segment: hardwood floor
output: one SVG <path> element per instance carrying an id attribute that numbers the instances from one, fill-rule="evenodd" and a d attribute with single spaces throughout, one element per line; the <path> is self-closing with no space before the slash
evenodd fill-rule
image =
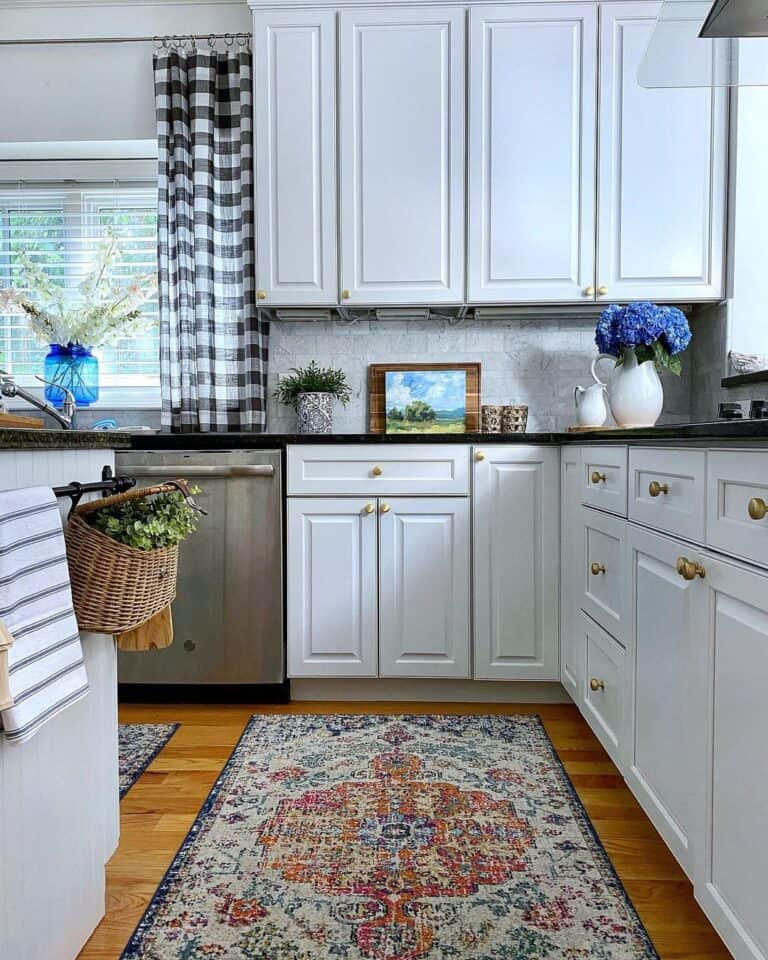
<path id="1" fill-rule="evenodd" d="M 124 799 L 121 812 L 122 832 L 120 847 L 108 865 L 107 914 L 80 955 L 80 960 L 117 960 L 123 948 L 252 713 L 408 713 L 539 713 L 597 832 L 663 960 L 727 960 L 730 955 L 693 899 L 691 886 L 578 711 L 570 705 L 413 703 L 327 703 L 302 702 L 281 706 L 258 707 L 193 705 L 124 705 L 120 711 L 121 722 L 181 722 L 180 729 Z"/>

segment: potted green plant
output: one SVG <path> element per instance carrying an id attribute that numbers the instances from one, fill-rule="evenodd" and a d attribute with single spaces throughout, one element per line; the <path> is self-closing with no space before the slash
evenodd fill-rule
<path id="1" fill-rule="evenodd" d="M 351 400 L 351 392 L 344 372 L 339 369 L 321 368 L 313 361 L 305 368 L 292 368 L 289 374 L 279 379 L 274 395 L 279 401 L 294 408 L 297 412 L 299 433 L 323 434 L 332 433 L 333 417 L 333 401 L 337 400 L 346 406 Z"/>

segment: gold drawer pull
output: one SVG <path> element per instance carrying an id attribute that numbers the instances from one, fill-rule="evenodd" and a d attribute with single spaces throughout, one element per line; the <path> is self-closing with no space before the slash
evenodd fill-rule
<path id="1" fill-rule="evenodd" d="M 479 462 L 483 461 L 485 458 L 485 454 L 481 451 L 477 451 L 475 454 L 475 460 Z"/>
<path id="2" fill-rule="evenodd" d="M 693 581 L 696 577 L 705 578 L 706 574 L 705 570 L 701 565 L 696 562 L 692 561 L 685 557 L 680 557 L 677 561 L 676 567 L 677 573 L 687 581 Z"/>
<path id="3" fill-rule="evenodd" d="M 383 470 L 381 466 L 377 465 L 375 465 L 372 469 L 372 475 L 377 477 L 382 475 L 383 474 Z"/>
<path id="4" fill-rule="evenodd" d="M 602 474 L 595 470 L 591 475 L 591 482 L 594 484 L 598 484 L 607 480 L 606 474 Z"/>
<path id="5" fill-rule="evenodd" d="M 751 519 L 759 521 L 765 518 L 768 513 L 768 504 L 761 498 L 753 498 L 749 500 L 748 508 L 748 512 Z"/>
<path id="6" fill-rule="evenodd" d="M 656 498 L 662 494 L 667 495 L 669 494 L 669 486 L 666 482 L 662 484 L 654 480 L 649 485 L 649 493 L 651 497 Z"/>
<path id="7" fill-rule="evenodd" d="M 382 503 L 380 507 L 380 511 L 383 515 L 384 514 L 388 513 L 391 509 L 389 504 L 387 503 Z"/>
<path id="8" fill-rule="evenodd" d="M 367 503 L 364 509 L 364 512 L 369 515 L 375 512 L 375 505 L 372 503 Z"/>
<path id="9" fill-rule="evenodd" d="M 600 574 L 606 574 L 606 569 L 605 565 L 595 562 L 591 563 L 591 571 L 592 575 L 596 576 Z"/>
<path id="10" fill-rule="evenodd" d="M 605 685 L 604 681 L 594 677 L 590 679 L 590 688 L 593 692 L 602 691 L 605 689 Z"/>

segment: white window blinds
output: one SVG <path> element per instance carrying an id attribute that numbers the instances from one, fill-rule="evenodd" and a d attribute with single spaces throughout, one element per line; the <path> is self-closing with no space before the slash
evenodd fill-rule
<path id="1" fill-rule="evenodd" d="M 76 296 L 77 286 L 92 267 L 97 244 L 113 232 L 123 255 L 113 269 L 113 278 L 129 283 L 134 276 L 156 273 L 156 190 L 150 186 L 125 185 L 99 186 L 72 185 L 64 183 L 46 187 L 0 188 L 0 286 L 19 285 L 20 255 L 23 251 L 51 277 L 64 284 L 71 296 Z M 101 384 L 109 387 L 156 386 L 159 382 L 157 297 L 143 305 L 144 319 L 136 333 L 95 352 L 100 361 Z M 0 348 L 3 366 L 22 382 L 40 373 L 47 348 L 32 337 L 24 316 L 4 315 L 0 317 Z"/>

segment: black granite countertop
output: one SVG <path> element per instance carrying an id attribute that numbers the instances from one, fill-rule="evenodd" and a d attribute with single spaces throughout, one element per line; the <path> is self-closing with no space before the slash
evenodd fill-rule
<path id="1" fill-rule="evenodd" d="M 19 450 L 46 449 L 50 450 L 95 449 L 129 449 L 131 445 L 131 435 L 114 431 L 92 431 L 29 429 L 0 428 L 0 450 Z"/>
<path id="2" fill-rule="evenodd" d="M 551 432 L 503 434 L 468 433 L 462 434 L 389 434 L 347 433 L 316 435 L 276 433 L 189 433 L 176 434 L 164 433 L 130 435 L 130 447 L 136 450 L 219 450 L 279 448 L 289 444 L 362 444 L 371 443 L 422 444 L 426 443 L 507 444 L 621 443 L 678 443 L 682 441 L 697 442 L 741 442 L 768 441 L 768 420 L 747 420 L 661 426 L 649 428 L 571 433 Z"/>

